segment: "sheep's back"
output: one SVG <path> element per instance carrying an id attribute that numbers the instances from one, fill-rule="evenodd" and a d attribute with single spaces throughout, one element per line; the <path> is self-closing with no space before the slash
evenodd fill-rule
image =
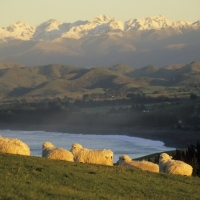
<path id="1" fill-rule="evenodd" d="M 140 163 L 139 161 L 142 170 L 144 170 L 154 172 L 159 172 L 159 165 L 151 162 L 145 161 L 141 161 Z"/>
<path id="2" fill-rule="evenodd" d="M 188 164 L 181 161 L 175 160 L 169 160 L 164 164 L 166 164 L 165 168 L 165 172 L 167 173 L 174 174 L 178 174 L 182 175 L 191 176 L 193 171 L 192 165 L 191 167 L 189 164 Z"/>
<path id="3" fill-rule="evenodd" d="M 50 153 L 47 154 L 47 158 L 51 159 L 62 160 L 73 162 L 74 161 L 73 154 L 69 151 L 65 149 L 60 148 L 56 148 L 54 149 L 48 152 Z"/>
<path id="4" fill-rule="evenodd" d="M 129 162 L 125 161 L 120 164 L 121 165 L 131 168 L 138 169 L 140 169 L 145 171 L 158 172 L 159 172 L 159 166 L 156 164 L 146 161 L 131 161 Z"/>
<path id="5" fill-rule="evenodd" d="M 76 158 L 76 161 L 80 162 L 85 163 L 97 164 L 108 165 L 112 166 L 113 164 L 113 152 L 110 150 L 92 150 L 83 148 L 83 149 L 80 150 L 79 153 Z"/>
<path id="6" fill-rule="evenodd" d="M 28 145 L 20 140 L 15 138 L 1 138 L 0 143 L 0 152 L 5 153 L 17 154 L 22 155 L 28 155 L 29 157 L 30 153 L 30 149 Z"/>

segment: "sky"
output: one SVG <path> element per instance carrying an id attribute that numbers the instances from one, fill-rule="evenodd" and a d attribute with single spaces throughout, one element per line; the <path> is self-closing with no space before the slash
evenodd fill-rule
<path id="1" fill-rule="evenodd" d="M 130 19 L 138 19 L 152 16 L 163 15 L 169 19 L 173 21 L 184 20 L 184 21 L 193 22 L 200 20 L 200 14 L 199 10 L 200 6 L 200 0 L 0 0 L 0 27 L 6 27 L 18 21 L 22 21 L 32 26 L 38 25 L 50 19 L 55 19 L 62 22 L 68 22 L 72 23 L 78 20 L 91 20 L 100 14 L 104 14 L 108 16 L 113 17 L 119 20 L 126 21 Z"/>

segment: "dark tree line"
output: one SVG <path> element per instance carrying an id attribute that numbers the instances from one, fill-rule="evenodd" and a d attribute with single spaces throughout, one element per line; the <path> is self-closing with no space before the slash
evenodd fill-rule
<path id="1" fill-rule="evenodd" d="M 88 126 L 88 124 L 92 126 L 129 127 L 133 127 L 137 126 L 142 127 L 172 127 L 176 126 L 179 119 L 176 112 L 165 112 L 160 108 L 156 108 L 155 111 L 149 112 L 143 112 L 147 110 L 143 102 L 147 102 L 149 103 L 154 101 L 158 102 L 162 102 L 171 99 L 166 99 L 165 97 L 161 96 L 157 98 L 148 97 L 142 94 L 130 93 L 128 98 L 117 99 L 97 100 L 73 100 L 69 98 L 60 99 L 60 98 L 49 99 L 31 100 L 19 100 L 11 102 L 0 104 L 0 123 L 35 123 L 58 124 L 75 125 L 79 124 L 81 125 Z M 97 113 L 93 114 L 89 113 L 84 113 L 82 108 L 87 108 L 98 107 L 100 108 L 106 106 L 110 107 L 107 113 Z M 188 116 L 189 111 L 186 115 L 186 119 L 188 123 L 198 128 L 198 124 L 200 124 L 200 116 Z M 198 108 L 195 109 L 198 111 Z"/>
<path id="2" fill-rule="evenodd" d="M 198 141 L 196 145 L 192 145 L 188 146 L 187 150 L 185 151 L 180 150 L 176 150 L 175 155 L 173 157 L 174 159 L 181 160 L 189 164 L 193 167 L 193 175 L 200 176 L 200 142 Z"/>

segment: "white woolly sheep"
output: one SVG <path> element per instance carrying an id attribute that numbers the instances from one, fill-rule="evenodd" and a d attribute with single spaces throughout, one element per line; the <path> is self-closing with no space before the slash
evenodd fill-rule
<path id="1" fill-rule="evenodd" d="M 159 172 L 159 166 L 157 164 L 147 161 L 143 160 L 141 161 L 137 161 L 133 160 L 127 155 L 122 155 L 120 156 L 119 157 L 119 161 L 118 159 L 117 164 L 122 165 L 120 166 L 125 166 L 129 168 L 140 169 L 146 171 L 155 172 Z"/>
<path id="2" fill-rule="evenodd" d="M 30 150 L 29 146 L 20 140 L 16 138 L 3 138 L 1 135 L 0 137 L 0 152 L 5 153 L 15 154 L 24 155 L 30 156 Z"/>
<path id="3" fill-rule="evenodd" d="M 97 164 L 113 166 L 113 157 L 114 153 L 110 150 L 105 150 L 107 149 L 101 150 L 95 150 L 84 148 L 79 144 L 75 143 L 72 146 L 71 151 L 74 157 L 74 160 L 78 162 L 84 163 Z"/>
<path id="4" fill-rule="evenodd" d="M 161 155 L 160 153 L 159 164 L 159 172 L 161 172 L 171 174 L 177 174 L 181 175 L 190 176 L 192 175 L 193 169 L 190 165 L 182 161 L 177 160 L 173 160 L 172 157 L 173 156 L 170 156 L 166 153 L 162 153 Z"/>
<path id="5" fill-rule="evenodd" d="M 43 145 L 42 153 L 42 157 L 46 157 L 50 159 L 61 160 L 73 162 L 74 161 L 73 156 L 71 152 L 65 149 L 61 148 L 57 148 L 50 142 L 44 142 Z"/>

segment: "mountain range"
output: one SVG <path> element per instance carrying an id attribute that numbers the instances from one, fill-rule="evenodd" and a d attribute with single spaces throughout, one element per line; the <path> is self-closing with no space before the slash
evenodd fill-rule
<path id="1" fill-rule="evenodd" d="M 99 15 L 90 21 L 77 21 L 73 23 L 65 23 L 52 19 L 35 26 L 31 26 L 23 22 L 19 21 L 7 27 L 0 28 L 0 61 L 8 62 L 12 61 L 21 63 L 27 66 L 54 64 L 65 64 L 83 67 L 87 67 L 110 66 L 119 63 L 124 63 L 135 68 L 140 68 L 152 64 L 159 66 L 165 66 L 174 63 L 189 63 L 195 60 L 199 60 L 200 44 L 200 20 L 192 23 L 184 21 L 172 21 L 161 15 L 153 17 L 148 17 L 141 19 L 131 19 L 127 21 L 121 21 L 111 17 L 103 15 Z"/>

